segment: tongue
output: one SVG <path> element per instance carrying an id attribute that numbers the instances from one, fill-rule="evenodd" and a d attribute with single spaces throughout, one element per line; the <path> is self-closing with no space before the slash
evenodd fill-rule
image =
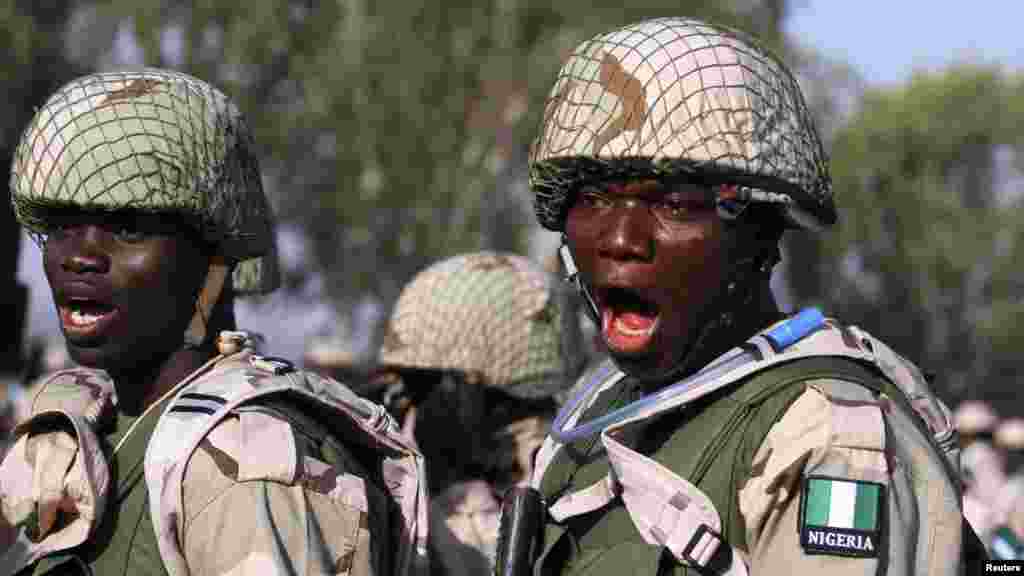
<path id="1" fill-rule="evenodd" d="M 651 316 L 633 312 L 621 312 L 613 315 L 614 323 L 627 329 L 632 330 L 647 330 L 653 325 L 655 318 Z"/>
<path id="2" fill-rule="evenodd" d="M 653 329 L 657 321 L 657 316 L 648 315 L 636 312 L 615 311 L 607 308 L 603 313 L 602 331 L 605 342 L 612 349 L 622 353 L 640 353 L 650 344 L 653 334 Z"/>

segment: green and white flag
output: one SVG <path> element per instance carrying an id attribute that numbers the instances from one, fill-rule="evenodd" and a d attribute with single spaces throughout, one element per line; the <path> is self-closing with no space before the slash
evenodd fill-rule
<path id="1" fill-rule="evenodd" d="M 885 492 L 883 484 L 847 479 L 812 476 L 805 479 L 803 489 L 803 506 L 800 525 L 801 543 L 807 552 L 868 557 L 877 557 L 882 534 L 881 515 Z"/>

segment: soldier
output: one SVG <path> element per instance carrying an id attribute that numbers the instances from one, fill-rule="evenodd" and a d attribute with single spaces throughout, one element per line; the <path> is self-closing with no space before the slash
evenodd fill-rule
<path id="1" fill-rule="evenodd" d="M 532 455 L 544 437 L 556 407 L 553 396 L 570 385 L 578 372 L 571 318 L 566 319 L 556 280 L 530 261 L 513 254 L 480 252 L 448 258 L 421 271 L 404 287 L 391 316 L 379 355 L 378 384 L 390 383 L 389 404 L 403 406 L 406 425 L 427 458 L 431 492 L 431 541 L 439 571 L 446 574 L 488 574 L 492 568 L 500 498 L 506 488 L 526 481 L 532 469 Z"/>
<path id="2" fill-rule="evenodd" d="M 517 572 L 519 558 L 533 559 L 540 574 L 961 574 L 962 523 L 958 485 L 952 462 L 957 448 L 948 410 L 933 398 L 920 371 L 871 335 L 808 310 L 790 317 L 779 312 L 769 287 L 770 271 L 779 258 L 778 243 L 785 228 L 825 228 L 836 220 L 825 155 L 796 81 L 786 67 L 753 39 L 739 31 L 690 19 L 668 18 L 638 23 L 591 39 L 572 52 L 552 88 L 529 167 L 539 223 L 562 235 L 565 264 L 586 300 L 613 361 L 587 376 L 588 384 L 560 412 L 536 459 L 531 491 L 515 491 L 504 514 L 498 572 Z M 547 507 L 543 544 L 522 544 L 534 530 L 518 507 L 539 502 Z"/>
<path id="3" fill-rule="evenodd" d="M 992 443 L 994 432 L 999 422 L 999 417 L 986 402 L 975 400 L 968 400 L 958 405 L 954 415 L 954 424 L 959 434 L 961 444 L 965 449 L 978 440 Z"/>
<path id="4" fill-rule="evenodd" d="M 1024 560 L 1024 477 L 1016 474 L 1006 482 L 1000 491 L 999 497 L 1005 510 L 1005 514 L 1000 523 L 992 531 L 988 540 L 991 558 L 1003 560 Z"/>
<path id="5" fill-rule="evenodd" d="M 1001 421 L 995 428 L 992 438 L 996 447 L 1001 450 L 1006 462 L 1007 478 L 996 494 L 990 499 L 994 507 L 992 516 L 995 528 L 991 530 L 990 547 L 993 557 L 1003 559 L 1024 559 L 1024 473 L 1020 468 L 1021 457 L 1024 453 L 1024 418 L 1012 417 Z M 965 494 L 965 507 L 967 504 L 967 494 Z"/>
<path id="6" fill-rule="evenodd" d="M 954 414 L 954 423 L 960 435 L 963 448 L 961 456 L 961 475 L 964 487 L 963 506 L 965 517 L 983 542 L 990 542 L 993 532 L 1001 523 L 1003 506 L 1000 502 L 1000 493 L 1006 482 L 1006 453 L 994 443 L 994 434 L 1000 419 L 989 405 L 980 401 L 965 401 L 960 404 Z"/>
<path id="7" fill-rule="evenodd" d="M 1011 417 L 1003 420 L 996 425 L 992 434 L 993 445 L 1005 452 L 1007 459 L 1007 467 L 1009 471 L 1014 472 L 1019 468 L 1020 458 L 1024 453 L 1024 418 L 1016 417 Z"/>
<path id="8" fill-rule="evenodd" d="M 70 356 L 81 368 L 59 371 L 43 384 L 0 471 L 0 574 L 84 573 L 103 574 L 400 574 L 425 566 L 426 498 L 421 458 L 379 406 L 360 399 L 339 383 L 294 370 L 287 361 L 256 354 L 254 337 L 234 329 L 233 296 L 274 289 L 276 282 L 272 216 L 262 189 L 249 128 L 226 95 L 197 78 L 161 69 L 86 75 L 65 85 L 39 110 L 22 137 L 12 171 L 12 201 L 17 218 L 42 247 L 44 265 Z"/>

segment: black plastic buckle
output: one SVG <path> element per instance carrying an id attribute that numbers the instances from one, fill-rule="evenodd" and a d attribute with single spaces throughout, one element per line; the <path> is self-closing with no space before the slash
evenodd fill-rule
<path id="1" fill-rule="evenodd" d="M 272 373 L 275 375 L 281 375 L 294 371 L 294 365 L 287 359 L 278 357 L 254 355 L 250 359 L 250 363 L 254 366 Z"/>
<path id="2" fill-rule="evenodd" d="M 690 565 L 702 570 L 713 563 L 724 543 L 720 535 L 712 530 L 708 525 L 701 523 L 701 524 L 688 543 L 682 552 L 683 559 L 689 563 Z M 701 540 L 704 534 L 710 534 L 714 539 L 718 541 L 718 547 L 707 564 L 702 564 L 695 558 L 691 555 L 694 549 Z"/>

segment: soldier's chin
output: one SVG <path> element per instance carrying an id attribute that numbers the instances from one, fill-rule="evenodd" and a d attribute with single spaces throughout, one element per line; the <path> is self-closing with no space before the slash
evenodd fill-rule
<path id="1" fill-rule="evenodd" d="M 644 388 L 658 389 L 677 380 L 678 376 L 672 377 L 674 369 L 679 366 L 681 359 L 674 357 L 668 358 L 664 354 L 660 354 L 657 348 L 653 347 L 642 352 L 625 353 L 609 350 L 610 355 L 618 367 L 631 377 L 645 381 Z"/>
<path id="2" fill-rule="evenodd" d="M 619 368 L 631 376 L 638 377 L 647 377 L 651 375 L 659 373 L 659 364 L 658 359 L 653 350 L 634 350 L 628 351 L 618 350 L 608 347 L 609 354 Z"/>
<path id="3" fill-rule="evenodd" d="M 103 369 L 105 370 L 109 368 L 111 354 L 107 353 L 99 342 L 74 342 L 68 339 L 67 344 L 68 353 L 72 361 L 78 365 L 90 368 Z"/>
<path id="4" fill-rule="evenodd" d="M 131 351 L 132 346 L 128 346 L 126 350 L 105 338 L 85 341 L 70 339 L 66 340 L 68 353 L 72 361 L 77 365 L 89 368 L 115 373 L 133 369 L 140 364 L 139 359 L 132 356 Z"/>

